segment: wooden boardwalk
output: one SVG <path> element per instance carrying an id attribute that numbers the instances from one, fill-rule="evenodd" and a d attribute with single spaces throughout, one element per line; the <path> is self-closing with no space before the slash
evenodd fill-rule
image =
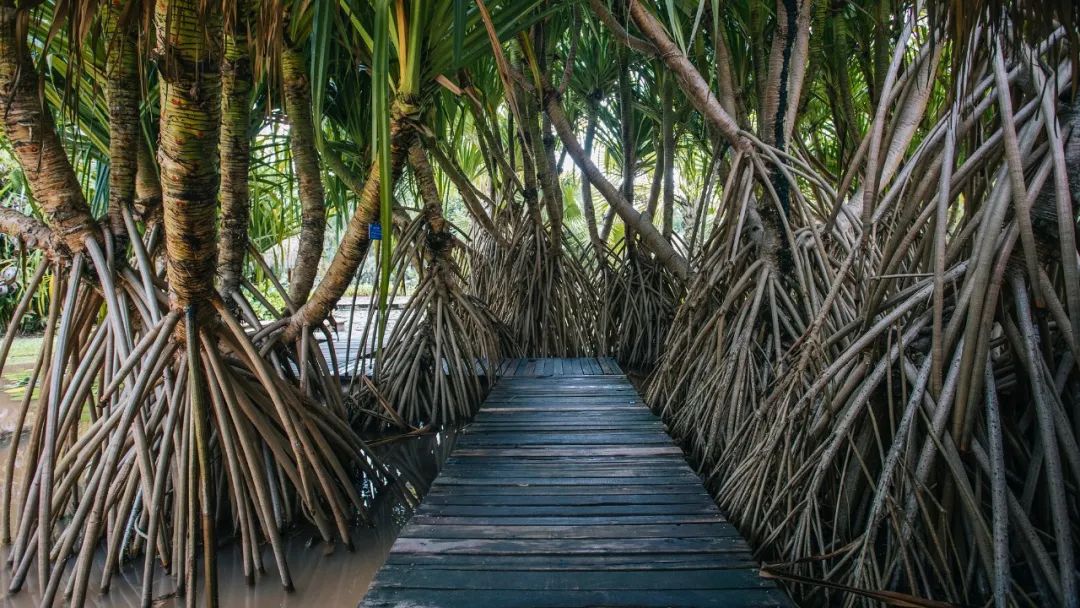
<path id="1" fill-rule="evenodd" d="M 759 577 L 748 546 L 731 524 L 725 521 L 661 423 L 647 408 L 613 359 L 525 359 L 510 361 L 475 420 L 459 437 L 452 454 L 415 515 L 405 526 L 361 606 L 420 608 L 632 606 L 699 607 L 790 606 L 789 600 L 773 583 Z"/>

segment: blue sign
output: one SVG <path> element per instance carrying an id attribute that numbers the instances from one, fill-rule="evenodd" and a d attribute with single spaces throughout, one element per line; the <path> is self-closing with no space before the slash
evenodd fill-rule
<path id="1" fill-rule="evenodd" d="M 382 236 L 381 224 L 376 222 L 368 225 L 368 234 L 369 240 L 381 240 Z"/>

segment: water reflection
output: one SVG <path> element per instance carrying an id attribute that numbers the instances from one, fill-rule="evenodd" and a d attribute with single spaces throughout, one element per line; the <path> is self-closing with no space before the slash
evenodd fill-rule
<path id="1" fill-rule="evenodd" d="M 295 588 L 294 592 L 286 592 L 281 587 L 269 546 L 264 547 L 264 561 L 268 570 L 250 586 L 245 583 L 240 552 L 235 544 L 227 544 L 219 550 L 219 593 L 222 606 L 252 607 L 356 607 L 362 599 L 377 569 L 382 565 L 397 535 L 412 514 L 448 456 L 456 436 L 456 431 L 444 431 L 396 441 L 376 449 L 380 458 L 397 480 L 394 486 L 385 489 L 374 498 L 373 527 L 355 528 L 351 534 L 355 550 L 351 552 L 340 546 L 324 546 L 314 529 L 296 529 L 284 534 L 286 553 Z M 110 593 L 103 595 L 91 592 L 87 600 L 87 606 L 140 606 L 142 558 L 130 563 L 115 576 Z M 21 592 L 9 595 L 7 591 L 10 569 L 5 558 L 0 563 L 0 607 L 22 608 L 39 605 L 42 592 L 36 580 L 29 579 Z M 173 580 L 160 573 L 155 579 L 155 607 L 183 606 L 184 600 L 173 595 Z M 6 453 L 8 445 L 0 445 L 0 460 Z"/>

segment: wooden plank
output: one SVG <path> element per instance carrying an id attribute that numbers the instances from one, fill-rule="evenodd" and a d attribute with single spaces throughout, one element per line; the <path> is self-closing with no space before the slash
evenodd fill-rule
<path id="1" fill-rule="evenodd" d="M 577 397 L 586 396 L 604 391 L 618 391 L 622 394 L 629 396 L 638 395 L 632 388 L 622 383 L 582 383 L 575 386 L 566 386 L 560 389 L 552 390 L 539 387 L 527 386 L 512 390 L 494 390 L 489 393 L 488 400 L 497 400 L 509 397 L 534 396 L 546 396 Z M 565 376 L 558 378 L 569 378 Z M 639 395 L 637 400 L 641 400 Z"/>
<path id="2" fill-rule="evenodd" d="M 619 446 L 631 442 L 635 445 L 652 444 L 669 445 L 670 441 L 664 437 L 653 434 L 632 433 L 612 434 L 611 436 L 595 435 L 537 436 L 514 433 L 484 433 L 486 434 L 467 435 L 459 440 L 459 447 L 522 446 L 557 446 L 572 445 L 595 446 Z"/>
<path id="3" fill-rule="evenodd" d="M 631 407 L 621 405 L 607 404 L 605 405 L 590 405 L 566 406 L 558 408 L 548 408 L 538 405 L 519 406 L 509 405 L 494 407 L 486 413 L 485 421 L 527 423 L 535 421 L 539 422 L 562 419 L 574 419 L 580 429 L 588 429 L 590 423 L 624 423 L 636 421 L 656 421 L 656 418 L 643 415 L 641 411 L 633 411 L 641 406 Z"/>
<path id="4" fill-rule="evenodd" d="M 739 537 L 727 536 L 722 537 L 668 538 L 664 537 L 642 538 L 603 538 L 581 537 L 537 538 L 426 538 L 401 537 L 395 545 L 393 551 L 399 553 L 497 555 L 532 555 L 547 554 L 570 555 L 610 554 L 615 553 L 645 555 L 656 553 L 714 553 L 723 552 L 749 554 L 746 544 Z"/>
<path id="5" fill-rule="evenodd" d="M 598 359 L 594 357 L 590 357 L 588 361 L 591 371 L 595 375 L 599 376 L 606 374 L 600 365 Z"/>
<path id="6" fill-rule="evenodd" d="M 541 476 L 558 478 L 569 477 L 661 477 L 685 479 L 693 483 L 692 479 L 686 476 L 689 471 L 680 463 L 673 462 L 669 464 L 643 467 L 625 467 L 609 465 L 598 465 L 590 462 L 579 466 L 561 462 L 549 463 L 533 461 L 523 463 L 519 462 L 508 463 L 479 460 L 473 463 L 459 462 L 452 467 L 452 475 L 459 476 L 489 478 L 522 476 L 527 477 Z"/>
<path id="7" fill-rule="evenodd" d="M 671 574 L 663 571 L 642 570 L 629 572 L 625 571 L 584 570 L 576 571 L 544 571 L 526 570 L 506 572 L 500 571 L 457 570 L 431 567 L 427 568 L 413 568 L 391 565 L 383 568 L 377 583 L 381 588 L 402 587 L 451 590 L 470 589 L 539 591 L 556 590 L 670 590 Z M 752 569 L 702 569 L 679 572 L 679 589 L 707 590 L 756 589 L 771 586 L 772 582 L 758 577 Z"/>
<path id="8" fill-rule="evenodd" d="M 547 571 L 580 570 L 586 567 L 592 570 L 617 570 L 632 571 L 648 569 L 668 571 L 707 568 L 755 568 L 757 563 L 738 553 L 650 553 L 645 560 L 641 554 L 570 555 L 548 554 L 513 555 L 457 555 L 394 553 L 388 556 L 386 564 L 413 567 L 451 567 L 457 570 L 527 571 Z"/>
<path id="9" fill-rule="evenodd" d="M 590 432 L 603 433 L 607 432 L 624 434 L 650 432 L 666 437 L 667 427 L 657 421 L 630 421 L 616 420 L 604 422 L 595 422 L 585 427 L 583 422 L 576 425 L 561 425 L 537 423 L 536 427 L 530 424 L 513 420 L 507 420 L 499 423 L 484 423 L 480 425 L 471 426 L 461 435 L 462 439 L 470 433 L 480 434 L 491 433 L 513 433 L 524 434 L 528 433 L 549 434 L 564 433 L 582 435 L 582 428 L 587 428 Z"/>
<path id="10" fill-rule="evenodd" d="M 500 461 L 496 462 L 486 458 L 474 458 L 455 454 L 451 455 L 445 464 L 446 467 L 455 466 L 509 466 L 513 465 L 530 466 L 536 465 L 557 467 L 562 466 L 583 466 L 580 459 L 568 457 L 531 458 L 524 456 L 511 462 Z M 678 467 L 685 466 L 686 461 L 679 455 L 635 457 L 595 457 L 589 459 L 588 466 L 601 467 L 638 467 L 669 466 Z"/>
<path id="11" fill-rule="evenodd" d="M 612 374 L 621 377 L 625 377 L 621 368 L 616 358 L 611 357 L 607 357 L 605 358 L 610 369 Z"/>
<path id="12" fill-rule="evenodd" d="M 603 386 L 634 387 L 624 376 L 603 375 L 599 376 L 571 375 L 565 374 L 558 377 L 558 384 L 554 384 L 551 378 L 519 376 L 505 378 L 491 390 L 495 392 L 512 392 L 523 388 L 558 392 L 581 386 Z M 575 372 L 581 370 L 573 360 L 567 359 L 563 364 L 565 372 Z"/>
<path id="13" fill-rule="evenodd" d="M 478 516 L 468 517 L 436 516 L 416 513 L 410 521 L 420 524 L 460 525 L 468 523 L 479 525 L 512 525 L 571 526 L 575 525 L 586 526 L 600 525 L 611 522 L 613 518 L 605 516 L 564 516 L 534 517 L 522 516 L 518 517 Z M 723 521 L 719 513 L 702 515 L 627 515 L 618 517 L 618 521 L 627 525 L 638 524 L 682 524 L 707 523 Z"/>
<path id="14" fill-rule="evenodd" d="M 657 455 L 676 454 L 681 455 L 682 451 L 674 446 L 638 447 L 634 446 L 614 448 L 610 447 L 590 449 L 586 447 L 574 447 L 560 448 L 548 447 L 503 449 L 497 448 L 459 449 L 458 453 L 463 456 L 474 455 L 501 458 L 513 457 L 519 454 L 523 456 L 580 456 L 587 457 L 591 452 L 603 456 L 616 456 L 625 455 L 629 456 L 653 454 Z"/>
<path id="15" fill-rule="evenodd" d="M 676 482 L 693 483 L 697 478 L 690 478 L 688 473 L 684 476 L 641 477 L 623 476 L 567 477 L 555 476 L 551 477 L 537 476 L 528 477 L 522 476 L 508 478 L 504 477 L 491 477 L 487 478 L 475 476 L 465 477 L 455 477 L 443 474 L 439 477 L 436 483 L 445 485 L 515 486 L 513 487 L 547 485 L 570 486 L 624 485 L 630 483 L 637 485 L 669 485 Z M 576 491 L 588 491 L 580 489 Z"/>
<path id="16" fill-rule="evenodd" d="M 713 505 L 712 501 L 695 494 L 644 494 L 622 495 L 569 494 L 553 495 L 523 495 L 517 494 L 488 496 L 482 495 L 463 495 L 451 492 L 430 494 L 423 499 L 423 506 L 432 505 L 479 505 L 499 507 L 521 505 L 550 506 L 558 505 L 566 507 L 604 505 L 653 505 L 662 504 Z"/>
<path id="17" fill-rule="evenodd" d="M 584 493 L 585 488 L 579 486 L 563 485 L 535 486 L 446 486 L 447 490 L 462 495 L 489 495 L 510 494 L 527 496 L 532 495 L 554 495 L 570 493 Z M 588 494 L 685 494 L 702 495 L 701 491 L 696 487 L 685 484 L 659 485 L 641 485 L 628 484 L 624 485 L 606 485 L 587 487 Z M 437 480 L 432 486 L 431 493 L 443 491 Z"/>
<path id="18" fill-rule="evenodd" d="M 773 608 L 791 605 L 778 591 L 757 590 L 753 591 L 743 590 L 718 591 L 714 590 L 688 590 L 675 594 L 668 591 L 632 591 L 624 590 L 576 591 L 548 590 L 541 594 L 523 594 L 517 591 L 481 590 L 425 590 L 377 588 L 361 605 L 367 608 L 416 607 L 434 608 L 475 608 L 479 606 L 506 608 L 559 608 L 597 606 L 612 608 L 731 608 L 735 607 L 754 608 Z"/>
<path id="19" fill-rule="evenodd" d="M 713 504 L 651 504 L 607 505 L 572 505 L 572 510 L 566 505 L 440 505 L 425 503 L 418 513 L 425 515 L 444 517 L 495 516 L 502 517 L 514 517 L 518 516 L 543 517 L 558 516 L 571 511 L 577 516 L 585 516 L 662 515 L 704 515 L 716 512 Z"/>
<path id="20" fill-rule="evenodd" d="M 573 550 L 592 551 L 590 547 L 578 546 L 574 539 L 600 539 L 619 540 L 622 544 L 604 544 L 604 550 L 615 552 L 659 552 L 669 549 L 679 552 L 722 551 L 749 551 L 748 545 L 742 540 L 734 526 L 726 522 L 715 522 L 703 524 L 686 524 L 677 526 L 649 524 L 638 525 L 615 523 L 593 526 L 499 526 L 468 524 L 453 526 L 410 524 L 401 532 L 399 539 L 410 538 L 433 539 L 485 539 L 501 541 L 523 541 L 514 546 L 524 551 L 529 549 L 568 552 Z M 528 544 L 529 540 L 566 541 L 561 545 Z M 403 544 L 393 546 L 395 551 L 406 549 L 409 545 Z M 686 541 L 688 539 L 705 539 L 710 542 L 697 543 Z M 651 539 L 663 539 L 665 543 L 651 544 Z"/>
<path id="21" fill-rule="evenodd" d="M 598 362 L 602 370 L 605 375 L 611 375 L 615 374 L 615 373 L 610 364 L 611 359 L 607 357 L 598 357 Z"/>

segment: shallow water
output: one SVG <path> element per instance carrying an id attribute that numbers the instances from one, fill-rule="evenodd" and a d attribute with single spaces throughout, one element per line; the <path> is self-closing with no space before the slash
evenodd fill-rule
<path id="1" fill-rule="evenodd" d="M 384 561 L 397 535 L 434 479 L 452 447 L 455 435 L 452 430 L 394 442 L 378 451 L 380 458 L 396 476 L 398 491 L 384 491 L 376 498 L 372 516 L 374 528 L 358 527 L 351 532 L 355 550 L 350 553 L 340 546 L 325 547 L 312 529 L 295 529 L 285 534 L 287 559 L 295 588 L 291 593 L 282 588 L 269 546 L 264 547 L 263 558 L 267 571 L 250 586 L 245 583 L 240 553 L 234 544 L 226 544 L 218 552 L 219 576 L 219 597 L 223 606 L 254 607 L 307 607 L 328 608 L 357 606 L 363 597 L 375 573 Z M 99 576 L 92 576 L 87 606 L 140 606 L 140 598 L 142 562 L 140 558 L 126 565 L 115 577 L 109 594 L 99 594 L 96 586 Z M 39 605 L 42 592 L 37 582 L 31 578 L 20 592 L 8 595 L 7 591 L 10 571 L 5 558 L 0 563 L 0 607 L 22 608 Z M 184 600 L 173 595 L 174 584 L 171 578 L 159 573 L 155 578 L 155 607 L 183 606 Z M 0 463 L 7 456 L 8 444 L 0 445 Z"/>

